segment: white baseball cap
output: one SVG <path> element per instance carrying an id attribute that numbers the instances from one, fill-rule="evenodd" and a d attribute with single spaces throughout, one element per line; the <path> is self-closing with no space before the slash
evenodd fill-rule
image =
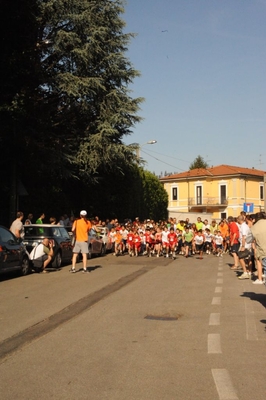
<path id="1" fill-rule="evenodd" d="M 81 216 L 86 216 L 87 214 L 88 213 L 84 210 L 80 211 L 80 213 Z"/>

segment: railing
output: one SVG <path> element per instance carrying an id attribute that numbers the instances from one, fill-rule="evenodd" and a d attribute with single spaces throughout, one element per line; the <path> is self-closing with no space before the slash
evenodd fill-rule
<path id="1" fill-rule="evenodd" d="M 188 198 L 188 205 L 193 206 L 219 206 L 226 205 L 228 204 L 228 200 L 227 198 L 211 197 L 204 197 L 200 198 L 190 197 L 192 198 Z"/>

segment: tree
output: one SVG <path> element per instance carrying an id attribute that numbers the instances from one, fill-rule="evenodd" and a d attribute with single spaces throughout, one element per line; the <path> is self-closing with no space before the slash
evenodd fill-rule
<path id="1" fill-rule="evenodd" d="M 209 167 L 208 163 L 204 161 L 203 156 L 202 158 L 199 154 L 194 161 L 190 164 L 189 168 L 190 170 L 195 169 L 201 168 L 205 169 Z"/>
<path id="2" fill-rule="evenodd" d="M 161 183 L 157 177 L 150 172 L 143 170 L 141 173 L 143 189 L 143 201 L 142 208 L 139 213 L 141 217 L 154 219 L 155 220 L 166 219 L 168 215 L 167 207 L 168 205 L 168 195 L 166 191 Z"/>
<path id="3" fill-rule="evenodd" d="M 78 179 L 85 183 L 99 181 L 106 176 L 112 177 L 118 173 L 122 175 L 126 165 L 132 165 L 136 158 L 134 151 L 123 143 L 123 138 L 131 133 L 131 129 L 140 119 L 138 112 L 142 98 L 132 98 L 128 87 L 139 74 L 126 57 L 127 47 L 134 34 L 124 33 L 125 24 L 120 16 L 124 11 L 121 0 L 34 0 L 16 1 L 16 6 L 11 9 L 9 0 L 3 0 L 1 10 L 2 22 L 0 30 L 2 59 L 1 67 L 0 116 L 1 122 L 0 133 L 1 147 L 5 149 L 0 160 L 2 165 L 17 165 L 11 174 L 11 168 L 6 168 L 5 180 L 0 189 L 7 197 L 16 185 L 18 178 L 22 180 L 33 201 L 38 202 L 39 196 L 52 197 L 61 196 L 65 180 Z"/>

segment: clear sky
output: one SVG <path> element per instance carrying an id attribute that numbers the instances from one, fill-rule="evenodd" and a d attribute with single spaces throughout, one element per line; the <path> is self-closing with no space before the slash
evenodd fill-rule
<path id="1" fill-rule="evenodd" d="M 134 80 L 132 97 L 145 97 L 140 115 L 145 119 L 133 128 L 133 134 L 125 139 L 125 144 L 136 142 L 141 145 L 150 140 L 157 140 L 157 144 L 141 146 L 141 157 L 146 160 L 146 169 L 157 174 L 168 172 L 181 172 L 189 169 L 189 164 L 200 154 L 210 166 L 225 164 L 266 170 L 266 0 L 127 0 L 125 11 L 122 17 L 127 24 L 125 31 L 138 34 L 131 42 L 127 56 L 135 68 L 140 71 L 141 77 Z"/>

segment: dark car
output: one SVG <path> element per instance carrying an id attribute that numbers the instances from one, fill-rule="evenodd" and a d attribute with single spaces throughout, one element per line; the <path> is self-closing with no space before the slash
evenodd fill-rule
<path id="1" fill-rule="evenodd" d="M 29 257 L 25 247 L 21 241 L 21 240 L 16 238 L 6 227 L 0 226 L 0 273 L 10 272 L 17 270 L 21 271 L 22 275 L 26 275 L 31 271 L 30 266 Z"/>
<path id="2" fill-rule="evenodd" d="M 54 241 L 54 256 L 52 261 L 52 265 L 54 268 L 58 268 L 65 262 L 69 263 L 72 258 L 72 250 L 71 239 L 65 227 L 58 225 L 34 224 L 30 225 L 24 225 L 25 235 L 23 242 L 25 244 L 29 254 L 35 246 L 42 242 L 43 238 L 47 238 Z"/>

